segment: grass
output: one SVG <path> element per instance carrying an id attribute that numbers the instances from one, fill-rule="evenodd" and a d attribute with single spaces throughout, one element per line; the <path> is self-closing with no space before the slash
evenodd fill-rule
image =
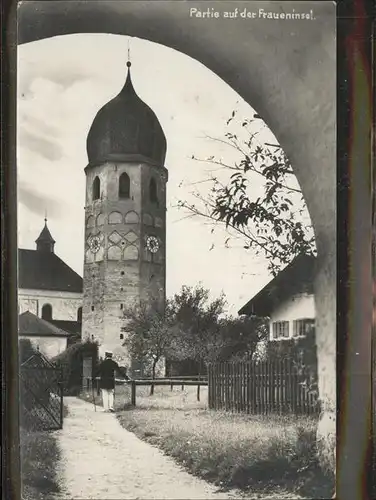
<path id="1" fill-rule="evenodd" d="M 21 464 L 22 486 L 22 495 L 24 500 L 50 500 L 54 494 L 59 493 L 60 489 L 58 483 L 56 473 L 56 466 L 59 460 L 60 455 L 54 432 L 38 431 L 27 431 L 21 430 L 21 434 L 20 438 L 21 444 Z"/>
<path id="2" fill-rule="evenodd" d="M 51 500 L 55 494 L 60 493 L 60 487 L 57 475 L 57 466 L 60 459 L 60 451 L 58 447 L 56 436 L 54 431 L 40 431 L 33 429 L 27 429 L 20 428 L 21 469 L 22 485 L 22 498 L 25 500 Z M 68 413 L 67 408 L 64 404 L 63 411 L 64 418 Z"/>
<path id="3" fill-rule="evenodd" d="M 316 420 L 308 418 L 297 418 L 289 416 L 271 416 L 265 417 L 212 411 L 207 409 L 207 387 L 201 387 L 201 402 L 196 401 L 196 387 L 186 387 L 183 392 L 178 385 L 172 392 L 169 387 L 156 387 L 154 396 L 149 396 L 149 390 L 146 386 L 137 388 L 136 408 L 130 407 L 130 387 L 116 387 L 115 407 L 119 421 L 127 429 L 133 432 L 140 438 L 161 449 L 192 473 L 217 485 L 222 489 L 237 488 L 252 494 L 270 495 L 274 498 L 292 498 L 330 498 L 332 494 L 332 486 L 333 478 L 325 477 L 316 463 L 315 447 Z M 92 394 L 81 394 L 84 400 L 92 401 Z M 100 398 L 96 397 L 96 404 L 100 404 Z"/>

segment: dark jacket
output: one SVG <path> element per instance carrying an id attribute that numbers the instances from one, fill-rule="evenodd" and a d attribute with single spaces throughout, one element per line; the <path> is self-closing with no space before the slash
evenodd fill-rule
<path id="1" fill-rule="evenodd" d="M 97 374 L 100 378 L 100 389 L 115 389 L 115 372 L 117 371 L 121 373 L 125 377 L 123 378 L 130 379 L 125 373 L 113 359 L 107 357 L 99 366 L 98 372 Z"/>

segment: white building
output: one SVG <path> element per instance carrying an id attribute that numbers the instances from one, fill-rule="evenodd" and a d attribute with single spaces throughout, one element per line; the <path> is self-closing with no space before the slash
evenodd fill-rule
<path id="1" fill-rule="evenodd" d="M 54 253 L 55 240 L 53 239 L 47 226 L 47 220 L 36 242 L 36 250 L 24 249 L 18 249 L 18 306 L 20 315 L 28 312 L 48 322 L 66 333 L 77 336 L 81 334 L 83 292 L 83 283 L 82 278 Z"/>
<path id="2" fill-rule="evenodd" d="M 311 256 L 303 255 L 296 258 L 246 304 L 239 311 L 239 315 L 256 315 L 262 317 L 269 317 L 269 340 L 274 341 L 305 336 L 306 332 L 311 328 L 315 320 L 315 309 L 313 287 L 313 281 L 315 258 Z"/>
<path id="3" fill-rule="evenodd" d="M 64 351 L 67 347 L 70 335 L 69 333 L 42 319 L 28 311 L 19 315 L 18 327 L 19 335 L 19 339 L 29 339 L 34 348 L 35 348 L 44 354 L 47 358 L 52 358 Z"/>

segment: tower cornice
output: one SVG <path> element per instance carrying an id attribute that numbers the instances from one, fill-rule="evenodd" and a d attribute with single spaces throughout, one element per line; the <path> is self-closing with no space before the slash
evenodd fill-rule
<path id="1" fill-rule="evenodd" d="M 160 170 L 165 173 L 167 183 L 168 179 L 168 170 L 166 167 L 154 162 L 147 157 L 140 154 L 128 154 L 126 155 L 114 155 L 103 160 L 93 163 L 89 163 L 84 169 L 85 174 L 87 175 L 88 171 L 95 167 L 102 166 L 106 164 L 117 164 L 115 163 L 123 164 L 130 163 L 142 164 L 150 166 L 156 168 Z"/>

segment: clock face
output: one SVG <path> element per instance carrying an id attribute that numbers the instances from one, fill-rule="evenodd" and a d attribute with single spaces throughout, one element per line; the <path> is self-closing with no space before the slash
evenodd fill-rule
<path id="1" fill-rule="evenodd" d="M 146 240 L 146 245 L 149 251 L 153 253 L 156 253 L 159 249 L 159 243 L 158 239 L 154 236 L 148 236 Z"/>
<path id="2" fill-rule="evenodd" d="M 100 248 L 100 238 L 97 236 L 93 236 L 90 241 L 89 244 L 91 251 L 94 253 L 98 252 L 98 251 Z"/>

